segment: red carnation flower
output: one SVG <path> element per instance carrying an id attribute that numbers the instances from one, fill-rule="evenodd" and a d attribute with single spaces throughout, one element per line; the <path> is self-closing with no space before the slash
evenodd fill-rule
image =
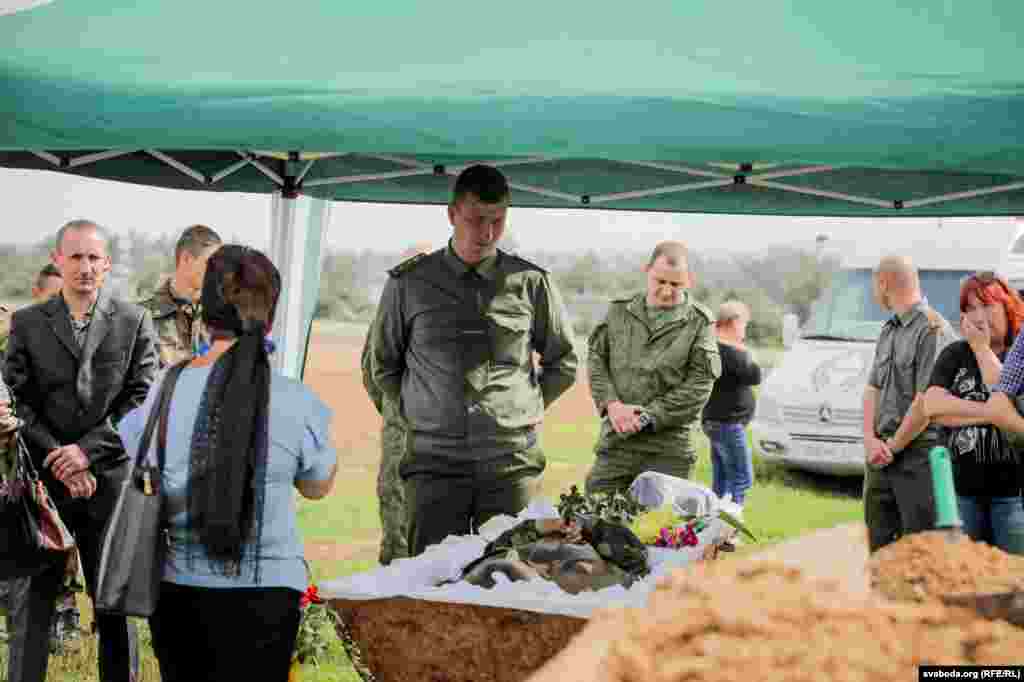
<path id="1" fill-rule="evenodd" d="M 300 608 L 304 609 L 311 604 L 321 604 L 325 601 L 319 596 L 318 589 L 315 585 L 310 585 L 300 599 Z"/>

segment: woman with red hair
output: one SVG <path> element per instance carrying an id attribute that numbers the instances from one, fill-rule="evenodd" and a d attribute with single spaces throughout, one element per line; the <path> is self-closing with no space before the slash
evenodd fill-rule
<path id="1" fill-rule="evenodd" d="M 949 442 L 959 509 L 965 530 L 973 540 L 986 542 L 1009 552 L 1024 553 L 1024 500 L 1021 493 L 1022 463 L 1021 450 L 984 411 L 1003 371 L 1003 362 L 1024 324 L 1024 299 L 1002 279 L 989 271 L 966 278 L 960 290 L 961 332 L 963 339 L 947 346 L 936 361 L 924 399 L 924 410 L 932 420 L 949 428 Z"/>

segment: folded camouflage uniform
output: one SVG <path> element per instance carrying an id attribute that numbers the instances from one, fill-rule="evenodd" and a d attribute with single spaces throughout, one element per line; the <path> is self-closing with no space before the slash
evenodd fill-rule
<path id="1" fill-rule="evenodd" d="M 526 521 L 505 532 L 486 547 L 483 556 L 463 569 L 463 579 L 472 584 L 487 588 L 495 586 L 494 574 L 501 573 L 511 581 L 541 578 L 554 582 L 570 594 L 617 585 L 630 586 L 636 578 L 647 572 L 646 549 L 628 528 L 604 521 L 581 517 L 580 523 L 567 524 L 559 520 Z"/>

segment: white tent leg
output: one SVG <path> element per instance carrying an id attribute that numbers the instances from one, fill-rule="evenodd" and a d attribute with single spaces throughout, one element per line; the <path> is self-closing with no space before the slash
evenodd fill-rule
<path id="1" fill-rule="evenodd" d="M 272 366 L 289 377 L 301 379 L 305 365 L 308 331 L 317 305 L 322 267 L 322 249 L 323 233 L 329 221 L 330 201 L 301 196 L 295 199 L 287 199 L 277 193 L 272 196 L 271 213 L 270 258 L 279 269 L 283 282 L 272 335 L 277 348 L 272 358 Z"/>

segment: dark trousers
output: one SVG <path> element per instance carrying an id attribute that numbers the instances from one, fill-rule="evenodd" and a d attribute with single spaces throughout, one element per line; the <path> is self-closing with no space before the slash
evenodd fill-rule
<path id="1" fill-rule="evenodd" d="M 868 530 L 869 552 L 873 552 L 907 534 L 933 529 L 935 522 L 935 506 L 928 452 L 933 445 L 923 446 L 913 446 L 895 455 L 892 463 L 880 469 L 867 465 L 864 483 L 865 520 Z"/>
<path id="2" fill-rule="evenodd" d="M 27 621 L 27 603 L 31 578 L 18 578 L 8 581 L 7 604 L 7 624 L 8 644 L 7 679 L 12 680 L 21 679 L 22 659 L 24 648 L 25 630 Z"/>
<path id="3" fill-rule="evenodd" d="M 224 682 L 230 680 L 259 680 L 263 682 L 287 682 L 300 621 L 300 592 L 286 588 L 254 588 L 220 589 L 183 586 L 164 582 L 156 611 L 149 620 L 154 650 L 159 663 L 162 682 Z"/>
<path id="4" fill-rule="evenodd" d="M 474 532 L 491 518 L 500 514 L 516 515 L 526 507 L 537 490 L 539 479 L 545 467 L 545 458 L 539 446 L 534 446 L 522 452 L 476 461 L 409 452 L 400 466 L 405 489 L 408 518 L 408 547 L 410 556 L 420 555 L 428 546 L 439 543 L 449 535 L 464 535 Z"/>
<path id="5" fill-rule="evenodd" d="M 51 624 L 55 613 L 55 602 L 64 580 L 66 560 L 63 555 L 40 574 L 30 580 L 26 596 L 10 616 L 16 633 L 10 644 L 10 682 L 44 682 L 48 665 Z M 130 640 L 136 640 L 134 630 L 130 639 L 128 623 L 124 617 L 96 615 L 96 624 L 99 636 L 98 656 L 99 678 L 102 682 L 130 682 L 138 668 L 137 645 L 134 657 Z M 62 505 L 59 510 L 62 518 L 76 540 L 89 594 L 94 594 L 106 514 L 97 514 L 94 500 L 77 500 Z"/>
<path id="6" fill-rule="evenodd" d="M 659 455 L 645 452 L 632 452 L 624 449 L 599 451 L 593 464 L 585 480 L 585 491 L 589 494 L 610 494 L 616 492 L 626 493 L 636 478 L 644 472 L 651 471 L 688 480 L 694 461 L 675 453 L 663 454 Z"/>

